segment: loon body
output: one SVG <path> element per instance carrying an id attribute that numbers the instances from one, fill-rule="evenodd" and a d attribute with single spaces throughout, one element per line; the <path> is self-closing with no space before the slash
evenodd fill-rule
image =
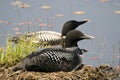
<path id="1" fill-rule="evenodd" d="M 69 32 L 66 36 L 65 40 L 66 44 L 65 43 L 65 48 L 47 48 L 42 50 L 38 50 L 34 52 L 33 52 L 22 60 L 20 63 L 13 68 L 13 71 L 21 70 L 30 71 L 41 71 L 39 72 L 43 71 L 46 72 L 61 71 L 70 71 L 78 69 L 79 66 L 80 68 L 82 61 L 82 57 L 81 59 L 82 52 L 78 47 L 77 42 L 84 39 L 90 39 L 94 37 L 86 35 L 85 35 L 81 32 L 77 30 L 73 30 Z M 73 34 L 75 35 L 72 35 Z"/>
<path id="2" fill-rule="evenodd" d="M 61 39 L 63 39 L 63 37 L 65 37 L 68 32 L 77 28 L 78 26 L 83 24 L 87 22 L 87 20 L 83 21 L 79 21 L 72 20 L 68 21 L 63 25 L 62 31 L 62 34 L 58 32 L 52 31 L 40 31 L 32 33 L 29 33 L 23 36 L 19 36 L 13 37 L 10 39 L 8 40 L 15 43 L 17 43 L 21 40 L 22 41 L 26 41 L 26 42 L 30 40 L 32 40 L 33 43 L 40 45 L 42 44 L 43 45 L 49 45 L 54 46 L 59 45 L 62 43 L 62 45 L 64 45 L 62 42 L 65 42 Z"/>
<path id="3" fill-rule="evenodd" d="M 59 71 L 70 71 L 74 69 L 76 69 L 77 65 L 81 64 L 81 60 L 80 60 L 78 55 L 82 54 L 78 48 L 76 48 L 76 49 L 72 51 L 65 49 L 52 48 L 49 48 L 45 49 L 41 51 L 36 51 L 29 55 L 22 61 L 21 62 L 18 66 L 14 68 L 14 71 L 21 69 L 21 70 L 32 71 L 48 72 Z M 76 55 L 77 54 L 76 51 L 80 54 Z"/>

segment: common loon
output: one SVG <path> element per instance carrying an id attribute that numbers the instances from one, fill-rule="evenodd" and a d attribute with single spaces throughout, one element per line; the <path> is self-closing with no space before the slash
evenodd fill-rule
<path id="1" fill-rule="evenodd" d="M 19 40 L 24 41 L 28 42 L 26 41 L 31 40 L 33 41 L 31 42 L 38 44 L 36 45 L 41 45 L 42 43 L 43 46 L 48 45 L 54 46 L 62 44 L 63 46 L 64 44 L 63 45 L 64 42 L 63 37 L 65 37 L 65 36 L 69 31 L 73 30 L 78 27 L 78 26 L 83 24 L 87 22 L 87 20 L 79 21 L 74 20 L 70 20 L 66 22 L 65 22 L 62 29 L 61 33 L 53 31 L 40 31 L 32 33 L 29 33 L 23 36 L 19 36 L 13 37 L 10 39 L 8 40 L 15 43 L 18 43 Z"/>
<path id="2" fill-rule="evenodd" d="M 69 32 L 68 33 L 66 36 L 65 40 L 66 44 L 65 43 L 66 48 L 46 48 L 42 50 L 41 49 L 33 52 L 27 56 L 17 65 L 13 68 L 13 71 L 21 70 L 28 71 L 46 72 L 63 71 L 67 71 L 65 72 L 75 70 L 77 70 L 79 66 L 80 67 L 82 62 L 82 58 L 81 57 L 82 53 L 80 49 L 77 44 L 78 41 L 85 39 L 89 39 L 94 38 L 94 37 L 87 35 L 86 35 L 81 32 L 77 30 L 73 30 Z"/>

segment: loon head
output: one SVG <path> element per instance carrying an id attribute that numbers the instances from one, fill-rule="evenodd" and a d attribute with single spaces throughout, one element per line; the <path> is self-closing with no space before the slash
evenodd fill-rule
<path id="1" fill-rule="evenodd" d="M 63 26 L 62 31 L 62 36 L 64 36 L 70 31 L 75 29 L 80 25 L 81 25 L 89 21 L 87 20 L 79 21 L 73 20 L 69 20 L 71 21 L 67 21 Z"/>
<path id="2" fill-rule="evenodd" d="M 70 47 L 78 47 L 77 42 L 84 39 L 91 39 L 95 37 L 88 35 L 87 35 L 78 30 L 72 30 L 71 32 L 70 30 L 66 36 L 65 41 L 65 48 Z"/>

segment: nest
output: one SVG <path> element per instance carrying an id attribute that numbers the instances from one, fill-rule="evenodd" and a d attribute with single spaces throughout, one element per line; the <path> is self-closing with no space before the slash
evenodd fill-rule
<path id="1" fill-rule="evenodd" d="M 119 67 L 115 68 L 111 67 L 107 65 L 102 65 L 95 67 L 89 65 L 85 65 L 82 67 L 83 68 L 76 71 L 66 72 L 61 71 L 59 72 L 47 72 L 49 73 L 41 72 L 29 72 L 25 71 L 27 72 L 22 71 L 12 72 L 12 68 L 6 69 L 2 69 L 1 67 L 0 74 L 0 80 L 120 80 L 120 69 Z"/>

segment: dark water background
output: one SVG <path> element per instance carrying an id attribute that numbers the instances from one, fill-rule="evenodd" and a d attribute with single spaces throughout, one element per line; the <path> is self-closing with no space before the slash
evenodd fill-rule
<path id="1" fill-rule="evenodd" d="M 70 0 L 22 0 L 0 0 L 0 47 L 6 46 L 6 39 L 10 36 L 15 36 L 18 31 L 19 30 L 15 30 L 15 28 L 19 28 L 21 29 L 21 33 L 33 32 L 41 30 L 51 30 L 59 32 L 61 32 L 62 25 L 67 21 L 70 20 L 84 20 L 86 19 L 90 21 L 83 25 L 82 25 L 78 28 L 77 29 L 87 34 L 92 35 L 96 38 L 92 40 L 87 40 L 79 42 L 79 47 L 87 49 L 89 52 L 84 54 L 84 63 L 94 65 L 105 64 L 109 64 L 113 66 L 115 66 L 119 65 L 120 53 L 119 49 L 120 47 L 120 0 L 74 0 L 76 1 Z M 36 21 L 41 18 L 42 22 L 41 23 L 48 24 L 52 24 L 52 28 L 47 26 L 48 25 L 41 26 L 37 25 L 41 22 Z M 14 5 L 14 1 L 17 1 L 20 6 L 18 6 Z M 73 13 L 80 10 L 81 14 L 75 14 Z M 42 6 L 46 6 L 45 5 L 49 6 L 51 8 L 42 8 Z M 25 24 L 21 26 L 17 24 L 19 23 L 23 23 L 21 22 L 25 23 Z M 28 8 L 24 8 L 26 7 L 22 5 L 28 4 Z M 32 24 L 28 23 L 26 22 L 32 22 Z"/>

